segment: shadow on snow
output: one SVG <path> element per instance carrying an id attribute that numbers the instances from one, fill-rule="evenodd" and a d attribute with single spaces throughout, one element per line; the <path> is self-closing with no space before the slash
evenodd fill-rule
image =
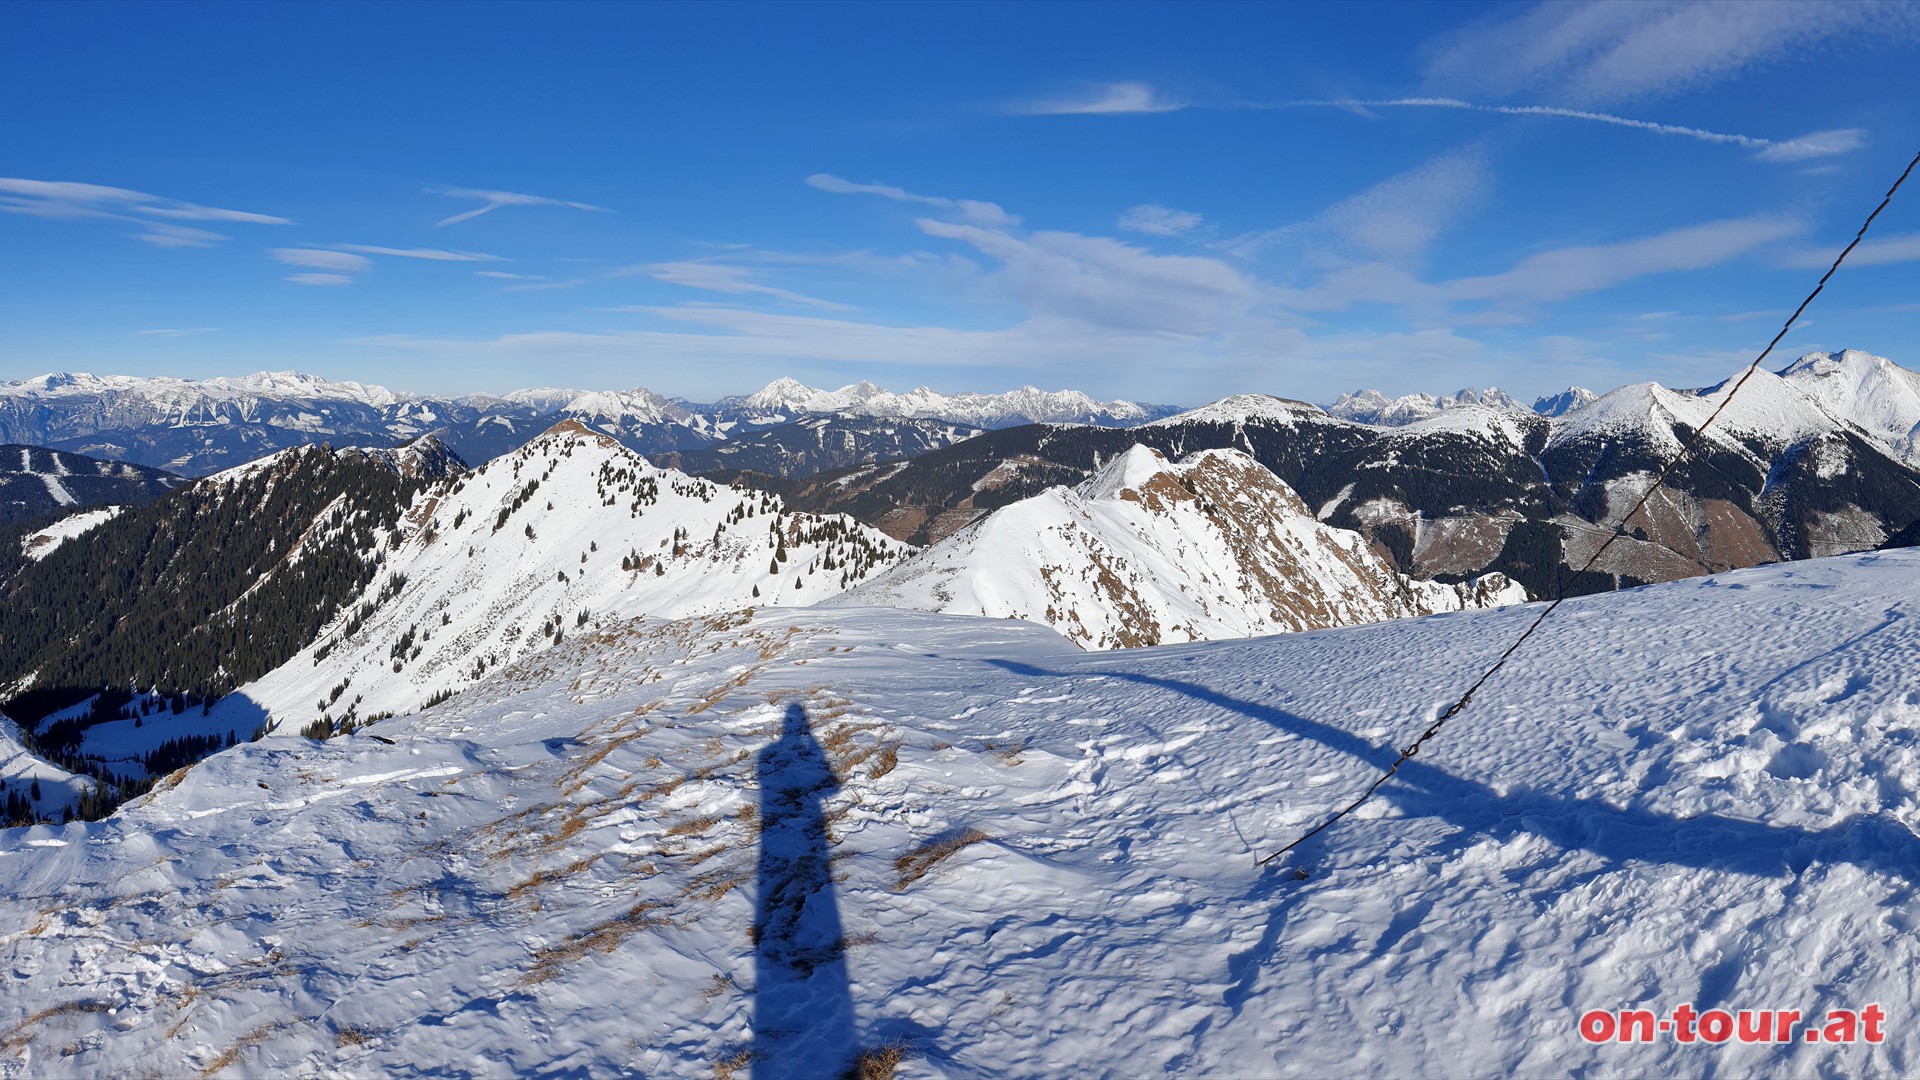
<path id="1" fill-rule="evenodd" d="M 755 1078 L 836 1076 L 849 1066 L 855 1052 L 854 1016 L 841 920 L 832 882 L 831 845 L 822 804 L 839 785 L 803 709 L 794 703 L 785 714 L 780 739 L 760 752 L 756 767 L 760 796 L 761 831 L 757 873 L 758 895 L 753 935 L 756 952 L 756 973 L 753 994 L 753 1053 Z"/>

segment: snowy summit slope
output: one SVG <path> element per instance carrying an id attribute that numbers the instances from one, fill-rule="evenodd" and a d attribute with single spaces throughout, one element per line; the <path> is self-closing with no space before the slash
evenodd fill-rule
<path id="1" fill-rule="evenodd" d="M 775 496 L 726 488 L 651 464 L 609 436 L 565 420 L 519 450 L 420 494 L 405 516 L 402 537 L 364 593 L 317 641 L 274 672 L 242 689 L 247 706 L 296 727 L 323 716 L 334 722 L 414 709 L 497 668 L 557 643 L 567 634 L 609 619 L 676 618 L 733 610 L 757 603 L 809 604 L 829 597 L 910 553 L 912 549 L 848 518 L 787 513 Z"/>
<path id="2" fill-rule="evenodd" d="M 1089 654 L 1030 624 L 876 610 L 786 610 L 585 632 L 429 711 L 319 744 L 280 734 L 215 755 L 104 822 L 10 830 L 0 838 L 0 946 L 12 975 L 0 1006 L 0 1074 L 524 1074 L 705 1076 L 750 1064 L 754 1076 L 833 1075 L 861 1048 L 904 1045 L 903 1076 L 1906 1074 L 1920 1067 L 1913 900 L 1920 878 L 1920 627 L 1911 608 L 1920 552 L 1771 566 L 1572 601 L 1367 808 L 1264 870 L 1254 862 L 1352 796 L 1536 614 L 1529 606 L 1247 641 Z M 1888 1038 L 1880 1045 L 1585 1044 L 1575 1026 L 1586 1009 L 1676 1008 L 1886 1009 Z"/>
<path id="3" fill-rule="evenodd" d="M 1809 353 L 1779 373 L 1781 378 L 1799 388 L 1835 417 L 1855 423 L 1895 451 L 1910 464 L 1920 466 L 1920 373 L 1905 369 L 1884 358 L 1854 349 L 1833 353 Z"/>
<path id="4" fill-rule="evenodd" d="M 1147 447 L 1135 445 L 1077 488 L 1057 488 L 1005 507 L 943 539 L 922 554 L 830 603 L 839 606 L 884 606 L 1039 621 L 1088 648 L 1104 649 L 1313 629 L 1524 601 L 1525 591 L 1498 574 L 1459 586 L 1413 580 L 1393 570 L 1357 533 L 1320 524 L 1287 484 L 1237 449 L 1201 451 L 1174 465 Z"/>

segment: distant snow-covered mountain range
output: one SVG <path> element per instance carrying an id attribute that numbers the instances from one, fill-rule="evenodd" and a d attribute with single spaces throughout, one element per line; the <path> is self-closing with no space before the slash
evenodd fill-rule
<path id="1" fill-rule="evenodd" d="M 1344 394 L 1325 408 L 1329 414 L 1344 419 L 1381 426 L 1399 426 L 1430 418 L 1446 410 L 1469 406 L 1481 406 L 1510 411 L 1530 412 L 1551 417 L 1558 416 L 1582 407 L 1599 397 L 1591 391 L 1575 386 L 1554 395 L 1540 398 L 1529 408 L 1498 388 L 1465 388 L 1448 397 L 1419 393 L 1392 398 L 1379 391 L 1370 389 Z"/>
<path id="2" fill-rule="evenodd" d="M 1481 401 L 1454 402 L 1421 420 L 1391 425 L 1353 421 L 1309 404 L 1265 395 L 1240 395 L 1130 429 L 1039 427 L 994 431 L 899 464 L 842 470 L 784 490 L 797 508 L 850 513 L 914 544 L 929 545 L 996 510 L 1057 487 L 1079 485 L 1131 446 L 1146 446 L 1176 460 L 1206 449 L 1234 448 L 1250 454 L 1296 492 L 1324 523 L 1365 534 L 1406 575 L 1455 580 L 1497 570 L 1543 594 L 1587 558 L 1682 442 L 1701 426 L 1730 388 L 1727 383 L 1691 393 L 1645 383 L 1628 386 L 1555 415 Z M 1920 520 L 1920 375 L 1862 351 L 1809 354 L 1778 372 L 1758 371 L 1652 501 L 1576 592 L 1671 579 L 1780 559 L 1803 558 L 1875 547 Z"/>
<path id="3" fill-rule="evenodd" d="M 773 428 L 815 417 L 876 418 L 919 424 L 909 442 L 942 445 L 976 431 L 1039 422 L 1123 425 L 1147 421 L 1179 411 L 1173 407 L 1094 399 L 1083 393 L 1025 388 L 1001 394 L 943 394 L 924 388 L 899 394 L 864 382 L 827 392 L 782 378 L 753 394 L 706 404 L 667 398 L 650 390 L 592 391 L 538 387 L 506 394 L 438 397 L 397 393 L 382 387 L 291 372 L 264 372 L 240 377 L 197 380 L 60 373 L 0 384 L 0 443 L 23 443 L 201 476 L 288 447 L 317 442 L 393 447 L 432 432 L 469 462 L 479 464 L 517 448 L 559 420 L 585 422 L 646 455 L 696 452 L 758 437 Z M 844 451 L 821 468 L 874 460 L 900 440 L 867 424 L 848 424 Z"/>

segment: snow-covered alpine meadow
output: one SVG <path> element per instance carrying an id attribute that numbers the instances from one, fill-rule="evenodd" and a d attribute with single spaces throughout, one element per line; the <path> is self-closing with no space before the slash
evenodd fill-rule
<path id="1" fill-rule="evenodd" d="M 182 771 L 107 821 L 11 830 L 0 836 L 0 923 L 11 981 L 0 1001 L 0 1075 L 833 1075 L 861 1050 L 903 1049 L 899 1076 L 1905 1074 L 1914 1071 L 1920 820 L 1920 634 L 1911 609 L 1920 552 L 1887 552 L 1765 567 L 1570 601 L 1376 801 L 1281 861 L 1255 863 L 1354 795 L 1538 613 L 1531 605 L 1248 640 L 1088 654 L 1032 623 L 869 609 L 786 609 L 601 625 L 495 671 L 447 701 L 319 744 L 282 730 Z M 1884 1007 L 1890 1034 L 1881 1045 L 1587 1045 L 1575 1027 L 1584 1010 Z"/>

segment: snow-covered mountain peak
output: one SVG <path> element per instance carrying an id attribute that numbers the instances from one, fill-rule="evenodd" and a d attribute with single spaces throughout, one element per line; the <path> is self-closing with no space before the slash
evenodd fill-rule
<path id="1" fill-rule="evenodd" d="M 578 419 L 570 417 L 554 423 L 526 444 L 526 448 L 535 449 L 552 444 L 563 445 L 571 437 L 584 437 L 601 445 L 610 450 L 618 448 L 618 442 L 606 433 L 592 427 Z"/>
<path id="2" fill-rule="evenodd" d="M 99 384 L 99 380 L 90 373 L 53 372 L 40 375 L 12 384 L 27 391 L 48 392 L 79 386 L 94 386 Z"/>
<path id="3" fill-rule="evenodd" d="M 515 390 L 495 400 L 526 406 L 537 414 L 561 411 L 570 402 L 580 397 L 584 391 L 565 388 L 540 387 Z"/>
<path id="4" fill-rule="evenodd" d="M 823 392 L 810 387 L 791 377 L 781 377 L 771 382 L 758 391 L 745 397 L 741 402 L 742 406 L 754 409 L 779 409 L 791 407 L 801 402 L 810 400 Z"/>
<path id="5" fill-rule="evenodd" d="M 684 423 L 691 415 L 661 395 L 645 388 L 635 388 L 627 391 L 596 391 L 580 393 L 565 402 L 561 410 L 570 416 L 587 418 L 594 421 L 621 425 L 637 423 L 646 424 Z"/>
<path id="6" fill-rule="evenodd" d="M 1426 417 L 1392 427 L 1385 437 L 1394 441 L 1418 440 L 1435 433 L 1446 432 L 1475 435 L 1485 439 L 1500 441 L 1512 446 L 1523 446 L 1526 428 L 1544 426 L 1547 422 L 1526 410 L 1504 406 L 1469 403 L 1453 405 Z"/>
<path id="7" fill-rule="evenodd" d="M 1832 352 L 1810 351 L 1777 373 L 1783 377 L 1827 378 L 1837 376 L 1866 379 L 1882 376 L 1890 369 L 1905 371 L 1888 359 L 1862 350 L 1846 349 Z"/>
<path id="8" fill-rule="evenodd" d="M 468 466 L 458 454 L 437 436 L 430 432 L 398 448 L 364 451 L 375 458 L 386 461 L 402 476 L 435 479 L 451 476 L 466 471 Z"/>
<path id="9" fill-rule="evenodd" d="M 1525 591 L 1496 574 L 1461 587 L 1415 581 L 1395 572 L 1359 534 L 1319 523 L 1291 487 L 1241 450 L 1207 449 L 1172 463 L 1148 448 L 1134 446 L 1076 488 L 1059 487 L 995 510 L 871 582 L 833 601 L 833 606 L 877 605 L 1035 621 L 1048 625 L 1085 648 L 1106 649 L 1312 629 L 1525 600 Z"/>
<path id="10" fill-rule="evenodd" d="M 407 711 L 554 644 L 578 629 L 613 620 L 705 616 L 765 604 L 801 606 L 831 597 L 910 554 L 913 549 L 847 517 L 790 513 L 773 494 L 728 488 L 653 464 L 604 432 L 569 416 L 514 451 L 419 493 L 362 602 L 340 616 L 307 650 L 245 691 L 291 731 L 319 719 Z M 355 692 L 344 700 L 327 698 L 331 686 L 346 681 Z"/>
<path id="11" fill-rule="evenodd" d="M 1920 465 L 1920 373 L 1901 367 L 1887 359 L 1863 351 L 1850 349 L 1836 353 L 1810 352 L 1780 372 L 1780 377 L 1813 399 L 1836 418 L 1856 424 L 1886 444 L 1910 464 Z"/>
<path id="12" fill-rule="evenodd" d="M 1326 420 L 1329 414 L 1319 407 L 1306 402 L 1271 395 L 1250 393 L 1229 396 L 1203 406 L 1154 421 L 1151 426 L 1174 426 L 1187 423 L 1202 422 L 1243 423 L 1256 420 L 1273 422 L 1296 423 L 1305 420 Z"/>
<path id="13" fill-rule="evenodd" d="M 1765 370 L 1757 370 L 1733 393 L 1739 375 L 1692 395 L 1649 382 L 1624 386 L 1559 419 L 1552 438 L 1555 445 L 1582 438 L 1631 438 L 1666 452 L 1677 451 L 1681 442 L 1675 426 L 1697 430 L 1726 402 L 1706 437 L 1720 443 L 1746 442 L 1776 448 L 1835 430 L 1835 418 L 1793 383 Z"/>
<path id="14" fill-rule="evenodd" d="M 1558 417 L 1584 407 L 1597 399 L 1599 395 L 1582 387 L 1571 386 L 1557 394 L 1536 399 L 1532 408 L 1535 413 L 1549 417 Z"/>
<path id="15" fill-rule="evenodd" d="M 296 371 L 261 372 L 235 377 L 218 377 L 204 380 L 200 385 L 211 390 L 221 390 L 241 394 L 267 395 L 281 397 L 350 400 L 376 408 L 386 407 L 408 399 L 410 395 L 398 394 L 381 386 L 350 381 L 335 381 Z"/>
<path id="16" fill-rule="evenodd" d="M 746 398 L 734 399 L 737 407 L 752 412 L 790 416 L 807 413 L 846 413 L 868 416 L 943 420 L 987 429 L 1029 423 L 1129 423 L 1150 419 L 1156 412 L 1129 401 L 1100 402 L 1080 391 L 1047 391 L 1029 386 L 999 394 L 967 393 L 948 395 L 923 387 L 901 394 L 864 381 L 830 391 L 814 388 L 790 378 L 780 378 Z"/>
<path id="17" fill-rule="evenodd" d="M 456 453 L 435 435 L 426 434 L 398 447 L 333 446 L 326 443 L 307 444 L 275 452 L 204 478 L 205 482 L 231 484 L 261 473 L 297 468 L 305 461 L 324 455 L 378 464 L 401 476 L 431 480 L 443 479 L 466 471 L 468 466 Z"/>
<path id="18" fill-rule="evenodd" d="M 1130 490 L 1136 491 L 1161 476 L 1170 474 L 1174 467 L 1157 450 L 1135 443 L 1096 471 L 1094 475 L 1073 489 L 1080 497 L 1088 499 L 1115 498 Z"/>
<path id="19" fill-rule="evenodd" d="M 1377 390 L 1368 389 L 1342 395 L 1324 410 L 1331 415 L 1344 419 L 1381 426 L 1398 426 L 1426 419 L 1447 410 L 1469 406 L 1481 406 L 1512 411 L 1528 411 L 1520 403 L 1499 388 L 1489 387 L 1483 391 L 1469 386 L 1448 397 L 1419 393 L 1392 398 Z"/>

